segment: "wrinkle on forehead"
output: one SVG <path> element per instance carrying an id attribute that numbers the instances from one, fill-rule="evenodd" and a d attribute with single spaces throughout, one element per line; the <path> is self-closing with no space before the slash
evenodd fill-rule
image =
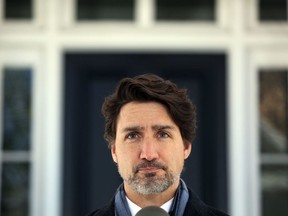
<path id="1" fill-rule="evenodd" d="M 168 129 L 169 130 L 175 130 L 176 128 L 175 126 L 171 125 L 154 125 L 150 128 L 155 131 Z M 138 131 L 142 131 L 145 130 L 145 127 L 141 126 L 129 126 L 124 128 L 123 127 L 122 132 Z"/>
<path id="2" fill-rule="evenodd" d="M 116 129 L 119 125 L 121 120 L 121 128 L 119 132 L 128 131 L 143 131 L 144 128 L 150 127 L 154 130 L 168 129 L 174 130 L 178 127 L 173 120 L 170 115 L 166 108 L 163 104 L 156 102 L 140 102 L 134 101 L 126 104 L 122 107 L 117 118 Z M 143 125 L 144 122 L 149 125 Z"/>

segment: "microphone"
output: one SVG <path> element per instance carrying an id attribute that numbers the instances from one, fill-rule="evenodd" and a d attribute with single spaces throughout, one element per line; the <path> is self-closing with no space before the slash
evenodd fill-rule
<path id="1" fill-rule="evenodd" d="M 166 211 L 159 207 L 155 206 L 149 206 L 142 208 L 140 211 L 139 210 L 135 216 L 169 216 L 169 215 Z"/>

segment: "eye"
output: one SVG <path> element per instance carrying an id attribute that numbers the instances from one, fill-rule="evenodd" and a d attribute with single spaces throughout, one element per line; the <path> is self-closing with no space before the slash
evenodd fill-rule
<path id="1" fill-rule="evenodd" d="M 164 132 L 159 132 L 158 136 L 161 138 L 169 138 L 170 137 L 168 133 Z"/>
<path id="2" fill-rule="evenodd" d="M 126 137 L 126 138 L 131 140 L 136 139 L 140 136 L 138 134 L 133 132 L 134 133 L 129 133 Z"/>

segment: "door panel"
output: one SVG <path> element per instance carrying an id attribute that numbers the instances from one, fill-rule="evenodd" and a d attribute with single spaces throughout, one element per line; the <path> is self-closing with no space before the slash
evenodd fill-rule
<path id="1" fill-rule="evenodd" d="M 182 176 L 186 183 L 191 188 L 207 203 L 223 210 L 227 210 L 227 180 L 226 157 L 226 74 L 225 70 L 226 58 L 224 54 L 210 54 L 178 53 L 174 54 L 160 53 L 69 53 L 65 55 L 64 92 L 64 118 L 63 193 L 63 215 L 72 216 L 84 215 L 93 209 L 101 207 L 111 199 L 119 185 L 122 181 L 112 160 L 110 152 L 103 137 L 104 129 L 104 119 L 101 114 L 101 107 L 105 97 L 113 92 L 118 81 L 123 77 L 146 73 L 155 73 L 165 78 L 170 79 L 182 87 L 188 88 L 190 97 L 197 107 L 197 136 L 193 144 L 192 153 L 185 163 L 185 170 Z"/>

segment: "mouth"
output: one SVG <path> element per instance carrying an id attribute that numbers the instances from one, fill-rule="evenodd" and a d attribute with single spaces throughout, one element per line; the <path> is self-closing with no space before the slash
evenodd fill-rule
<path id="1" fill-rule="evenodd" d="M 135 167 L 134 168 L 134 173 L 150 174 L 152 173 L 156 174 L 156 172 L 158 172 L 162 170 L 163 171 L 165 171 L 167 169 L 165 165 L 161 163 L 154 161 L 150 162 L 145 162 L 141 164 L 139 164 Z"/>
<path id="2" fill-rule="evenodd" d="M 144 168 L 139 168 L 138 171 L 140 173 L 146 174 L 149 173 L 154 173 L 158 171 L 162 170 L 162 168 L 156 167 L 146 167 Z"/>

